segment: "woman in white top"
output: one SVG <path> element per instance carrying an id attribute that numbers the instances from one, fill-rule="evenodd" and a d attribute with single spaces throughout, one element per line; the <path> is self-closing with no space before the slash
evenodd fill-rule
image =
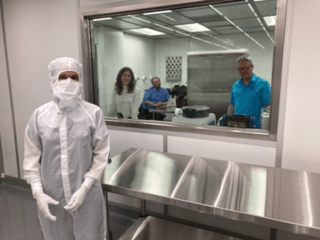
<path id="1" fill-rule="evenodd" d="M 141 100 L 140 97 L 140 92 L 139 88 L 135 86 L 134 74 L 130 67 L 124 67 L 118 73 L 116 81 L 111 104 L 110 109 L 107 115 L 111 117 L 116 117 L 118 114 L 118 117 L 122 117 L 126 119 L 138 119 L 138 111 Z"/>

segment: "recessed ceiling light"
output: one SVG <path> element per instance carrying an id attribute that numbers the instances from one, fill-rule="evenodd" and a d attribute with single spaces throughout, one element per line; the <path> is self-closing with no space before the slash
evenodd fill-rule
<path id="1" fill-rule="evenodd" d="M 179 25 L 175 25 L 175 27 L 177 27 L 186 31 L 191 32 L 196 32 L 211 31 L 211 30 L 202 25 L 198 24 L 199 23 L 195 23 L 193 24 L 189 24 Z"/>
<path id="2" fill-rule="evenodd" d="M 143 28 L 139 29 L 131 29 L 128 31 L 136 32 L 142 34 L 148 35 L 149 36 L 160 35 L 164 35 L 165 33 L 157 31 L 147 28 Z"/>
<path id="3" fill-rule="evenodd" d="M 276 16 L 267 16 L 269 17 L 264 17 L 264 19 L 266 22 L 268 26 L 275 26 L 276 24 Z"/>
<path id="4" fill-rule="evenodd" d="M 92 21 L 100 21 L 109 20 L 113 19 L 110 17 L 106 17 L 108 18 L 103 18 L 95 19 Z"/>
<path id="5" fill-rule="evenodd" d="M 170 10 L 166 10 L 164 11 L 159 11 L 155 12 L 143 13 L 143 15 L 148 15 L 161 14 L 173 12 Z"/>

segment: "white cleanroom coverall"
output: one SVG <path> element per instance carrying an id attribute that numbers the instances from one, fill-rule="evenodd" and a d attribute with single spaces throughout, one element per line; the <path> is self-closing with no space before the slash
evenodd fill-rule
<path id="1" fill-rule="evenodd" d="M 27 125 L 25 133 L 25 157 L 23 166 L 25 171 L 25 179 L 31 186 L 39 207 L 39 216 L 45 240 L 98 240 L 106 239 L 106 220 L 105 205 L 101 185 L 99 181 L 107 164 L 110 147 L 109 137 L 103 114 L 100 108 L 81 99 L 79 89 L 75 90 L 76 99 L 63 99 L 64 94 L 59 94 L 55 88 L 57 83 L 59 74 L 65 71 L 76 71 L 81 77 L 82 65 L 72 58 L 60 58 L 51 63 L 50 76 L 52 80 L 53 100 L 36 109 L 33 113 Z M 37 197 L 40 191 L 41 196 L 46 195 L 59 202 L 59 205 L 49 205 L 49 209 L 52 215 L 56 216 L 56 221 L 52 221 L 45 217 Z M 86 189 L 84 194 L 79 194 L 85 199 L 75 211 L 68 210 L 64 208 L 72 198 L 77 199 L 76 192 L 81 189 Z M 90 182 L 84 188 L 85 182 Z M 82 82 L 80 76 L 80 88 Z"/>

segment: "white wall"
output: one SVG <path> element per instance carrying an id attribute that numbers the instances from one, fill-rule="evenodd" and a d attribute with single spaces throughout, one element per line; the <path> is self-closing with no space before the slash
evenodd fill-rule
<path id="1" fill-rule="evenodd" d="M 51 93 L 47 67 L 49 62 L 55 58 L 63 56 L 79 57 L 78 25 L 77 0 L 59 0 L 51 1 L 35 0 L 31 1 L 19 0 L 3 0 L 4 18 L 5 23 L 8 55 L 9 68 L 12 86 L 13 104 L 15 114 L 19 157 L 21 170 L 22 171 L 24 131 L 28 120 L 34 110 L 41 105 L 51 100 Z M 14 166 L 13 160 L 9 158 L 5 160 L 5 166 Z M 17 177 L 16 171 L 11 170 L 11 172 L 6 172 L 7 175 Z M 10 121 L 10 114 L 8 114 L 7 121 Z M 5 63 L 1 63 L 2 70 Z M 2 116 L 1 122 L 4 122 Z"/>
<path id="2" fill-rule="evenodd" d="M 217 138 L 217 140 L 207 140 L 199 138 L 186 137 L 174 136 L 168 136 L 168 152 L 186 155 L 196 156 L 213 159 L 228 161 L 232 161 L 236 162 L 269 167 L 274 167 L 275 163 L 276 147 L 254 145 L 252 144 L 245 144 L 242 142 L 231 142 L 230 139 Z"/>
<path id="3" fill-rule="evenodd" d="M 99 104 L 105 116 L 109 111 L 112 98 L 112 93 L 114 89 L 114 85 L 116 81 L 117 75 L 120 69 L 124 66 L 123 51 L 123 32 L 118 30 L 102 26 L 95 26 L 94 29 L 94 39 L 96 46 L 96 50 L 98 69 L 99 100 Z"/>
<path id="4" fill-rule="evenodd" d="M 129 147 L 140 148 L 157 151 L 166 151 L 171 153 L 215 159 L 219 160 L 232 161 L 256 165 L 271 167 L 275 167 L 276 143 L 274 142 L 246 139 L 242 139 L 226 137 L 188 133 L 146 129 L 140 128 L 126 128 L 113 126 L 109 126 L 112 145 L 116 148 L 111 154 L 113 156 L 129 148 Z"/>
<path id="5" fill-rule="evenodd" d="M 182 56 L 182 81 L 166 82 L 162 80 L 162 87 L 172 87 L 176 84 L 187 84 L 187 53 L 193 51 L 220 51 L 225 49 L 199 41 L 200 40 L 185 38 L 181 38 L 177 39 L 171 39 L 157 40 L 155 46 L 156 50 L 155 57 L 156 67 L 155 71 L 161 79 L 166 79 L 166 56 Z M 250 35 L 262 45 L 265 49 L 262 48 L 243 34 L 234 34 L 219 36 L 219 38 L 225 41 L 233 43 L 241 48 L 248 49 L 248 52 L 252 58 L 254 63 L 254 73 L 270 82 L 271 84 L 272 74 L 273 50 L 273 43 L 267 36 L 265 32 L 260 32 L 258 33 L 250 33 Z M 209 37 L 201 37 L 204 39 L 223 46 L 229 46 L 217 40 Z"/>
<path id="6" fill-rule="evenodd" d="M 1 112 L 0 130 L 2 147 L 2 151 L 4 162 L 4 170 L 7 175 L 18 176 L 18 173 L 16 161 L 16 157 L 13 122 L 11 107 L 8 77 L 6 61 L 5 57 L 4 38 L 2 29 L 2 25 L 1 10 L 0 13 L 0 87 L 0 114 Z"/>
<path id="7" fill-rule="evenodd" d="M 283 141 L 282 167 L 290 169 L 311 171 L 320 173 L 320 149 L 319 145 L 320 141 L 320 117 L 319 104 L 320 96 L 319 63 L 319 58 L 320 54 L 319 45 L 320 33 L 318 25 L 320 18 L 318 11 L 320 7 L 320 1 L 316 0 L 307 0 L 301 1 L 295 0 L 291 0 L 290 4 L 293 8 L 290 16 L 294 19 L 290 27 L 292 30 L 292 35 L 285 36 L 291 40 L 291 50 L 289 58 L 285 60 L 290 62 L 288 73 L 285 119 Z"/>
<path id="8" fill-rule="evenodd" d="M 156 56 L 155 61 L 156 65 L 155 70 L 155 75 L 159 76 L 161 80 L 161 86 L 165 88 L 170 88 L 179 83 L 186 84 L 187 82 L 187 52 L 189 51 L 190 39 L 188 38 L 180 38 L 178 39 L 171 39 L 157 40 L 155 47 Z M 178 81 L 168 82 L 166 80 L 166 56 L 182 56 L 182 82 Z"/>
<path id="9" fill-rule="evenodd" d="M 124 65 L 130 67 L 134 71 L 135 77 L 138 77 L 137 85 L 140 90 L 141 94 L 141 103 L 143 98 L 145 90 L 152 86 L 150 78 L 155 75 L 154 70 L 155 52 L 154 47 L 155 41 L 149 38 L 141 37 L 132 34 L 124 33 Z M 147 78 L 144 80 L 140 79 Z"/>
<path id="10" fill-rule="evenodd" d="M 137 86 L 141 92 L 141 103 L 143 98 L 144 90 L 152 86 L 150 80 L 141 80 L 144 78 L 149 78 L 153 75 L 154 69 L 154 40 L 122 32 L 122 31 L 104 26 L 94 26 L 94 41 L 97 47 L 98 72 L 99 92 L 99 103 L 103 112 L 107 117 L 108 110 L 109 110 L 112 98 L 112 93 L 118 72 L 121 68 L 126 66 L 132 69 L 137 79 L 138 76 Z"/>

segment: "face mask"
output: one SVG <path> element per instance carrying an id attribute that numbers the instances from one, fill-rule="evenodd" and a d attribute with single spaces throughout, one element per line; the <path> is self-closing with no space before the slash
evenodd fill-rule
<path id="1" fill-rule="evenodd" d="M 57 82 L 57 86 L 56 86 L 58 91 L 62 96 L 66 98 L 70 98 L 74 96 L 76 94 L 79 87 L 79 82 L 73 80 L 69 78 L 65 80 L 60 80 Z"/>

